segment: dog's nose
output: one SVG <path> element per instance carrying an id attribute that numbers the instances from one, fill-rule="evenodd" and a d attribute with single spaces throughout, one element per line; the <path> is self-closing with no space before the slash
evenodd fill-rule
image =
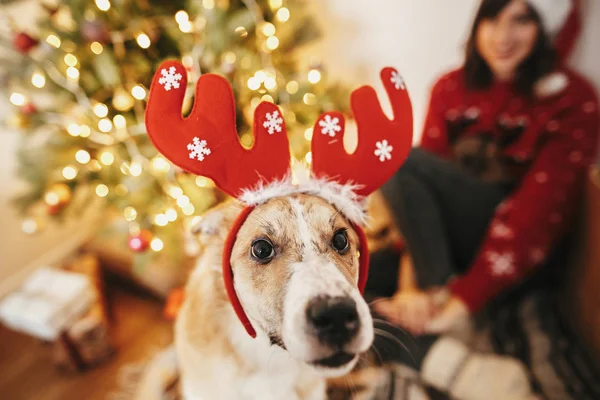
<path id="1" fill-rule="evenodd" d="M 310 301 L 307 310 L 307 318 L 309 322 L 315 330 L 320 340 L 328 344 L 336 346 L 341 346 L 355 336 L 359 328 L 359 318 L 355 301 L 348 297 L 319 297 Z"/>

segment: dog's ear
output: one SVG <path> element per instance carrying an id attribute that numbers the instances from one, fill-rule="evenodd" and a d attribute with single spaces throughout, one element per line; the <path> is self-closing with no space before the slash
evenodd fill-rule
<path id="1" fill-rule="evenodd" d="M 230 201 L 222 203 L 206 212 L 190 226 L 190 232 L 201 239 L 208 239 L 212 237 L 225 237 L 230 229 L 235 218 L 241 210 L 241 206 L 236 202 Z"/>

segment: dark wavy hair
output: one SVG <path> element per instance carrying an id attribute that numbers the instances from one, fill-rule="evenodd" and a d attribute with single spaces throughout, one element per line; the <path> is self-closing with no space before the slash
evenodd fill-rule
<path id="1" fill-rule="evenodd" d="M 518 66 L 514 82 L 515 88 L 520 94 L 531 96 L 533 92 L 533 86 L 539 78 L 551 72 L 556 67 L 557 59 L 555 50 L 545 30 L 540 16 L 532 7 L 528 5 L 530 17 L 539 26 L 539 33 L 535 44 L 529 56 Z M 480 23 L 487 19 L 494 19 L 513 0 L 483 0 L 476 15 L 467 44 L 466 51 L 464 69 L 466 87 L 470 90 L 483 90 L 489 87 L 493 82 L 493 74 L 490 68 L 477 49 L 476 36 Z"/>

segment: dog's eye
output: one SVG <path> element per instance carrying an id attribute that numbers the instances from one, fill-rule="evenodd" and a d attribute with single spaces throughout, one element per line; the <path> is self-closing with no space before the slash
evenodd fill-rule
<path id="1" fill-rule="evenodd" d="M 254 241 L 251 247 L 251 253 L 253 258 L 260 262 L 264 263 L 270 261 L 273 257 L 275 252 L 272 244 L 268 241 L 264 239 L 259 239 Z"/>
<path id="2" fill-rule="evenodd" d="M 345 254 L 349 248 L 349 243 L 347 233 L 345 229 L 342 229 L 335 232 L 332 241 L 332 245 L 335 250 L 341 254 Z"/>

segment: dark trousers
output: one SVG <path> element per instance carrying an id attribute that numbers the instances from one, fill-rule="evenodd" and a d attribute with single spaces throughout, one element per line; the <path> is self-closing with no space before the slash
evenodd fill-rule
<path id="1" fill-rule="evenodd" d="M 392 211 L 406 242 L 406 246 L 411 255 L 419 288 L 425 289 L 446 284 L 451 276 L 462 273 L 467 270 L 475 256 L 498 205 L 510 193 L 510 187 L 504 184 L 488 183 L 470 175 L 452 163 L 424 150 L 415 148 L 397 173 L 381 189 Z M 390 250 L 372 254 L 370 272 L 366 292 L 368 298 L 391 296 L 397 289 L 399 262 L 400 255 Z M 408 359 L 407 364 L 420 365 L 420 360 L 435 338 L 417 338 L 415 361 Z M 402 351 L 402 360 L 406 360 L 406 352 Z"/>

